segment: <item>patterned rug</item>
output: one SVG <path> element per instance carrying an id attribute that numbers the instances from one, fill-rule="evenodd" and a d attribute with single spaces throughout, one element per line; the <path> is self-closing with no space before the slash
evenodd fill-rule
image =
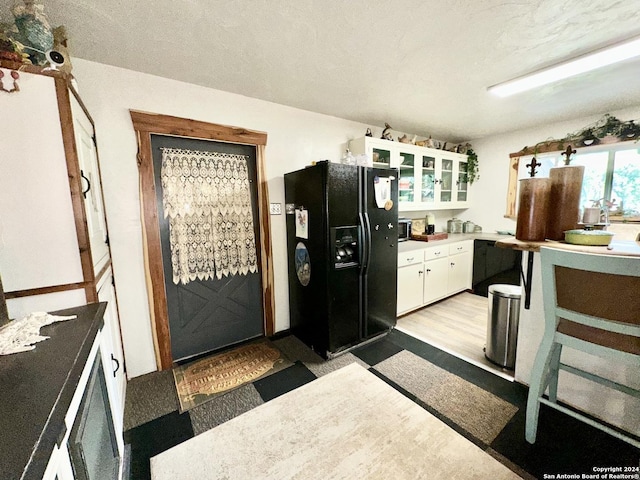
<path id="1" fill-rule="evenodd" d="M 227 393 L 241 386 L 286 368 L 292 364 L 267 338 L 255 342 L 243 345 L 237 348 L 201 359 L 175 368 L 173 372 L 181 413 L 223 394 Z"/>
<path id="2" fill-rule="evenodd" d="M 410 352 L 405 350 L 376 365 L 375 369 L 423 402 L 440 415 L 462 428 L 468 433 L 485 444 L 489 446 L 518 410 L 516 406 L 473 384 L 445 370 Z"/>

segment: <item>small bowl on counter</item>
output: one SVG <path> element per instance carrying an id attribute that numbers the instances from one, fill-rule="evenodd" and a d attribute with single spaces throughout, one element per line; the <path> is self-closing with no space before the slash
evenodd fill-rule
<path id="1" fill-rule="evenodd" d="M 574 230 L 569 230 L 564 232 L 565 236 L 565 242 L 570 244 L 590 246 L 608 246 L 611 242 L 614 234 L 610 232 L 602 230 L 590 230 L 576 229 Z"/>

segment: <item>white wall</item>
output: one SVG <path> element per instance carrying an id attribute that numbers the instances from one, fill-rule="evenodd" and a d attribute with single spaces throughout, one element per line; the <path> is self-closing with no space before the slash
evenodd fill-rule
<path id="1" fill-rule="evenodd" d="M 368 126 L 353 122 L 202 87 L 74 58 L 73 64 L 80 94 L 95 121 L 117 291 L 128 374 L 130 378 L 156 370 L 146 289 L 142 249 L 140 205 L 136 157 L 137 146 L 129 113 L 130 109 L 170 115 L 266 132 L 268 136 L 266 151 L 266 169 L 270 201 L 284 204 L 283 174 L 303 167 L 315 160 L 327 159 L 338 161 L 342 154 L 342 147 L 348 139 L 363 136 Z M 272 216 L 272 227 L 276 331 L 287 330 L 289 323 L 285 216 Z"/>

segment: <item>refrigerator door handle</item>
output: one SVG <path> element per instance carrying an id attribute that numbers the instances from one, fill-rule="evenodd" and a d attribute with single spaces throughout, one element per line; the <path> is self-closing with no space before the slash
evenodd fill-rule
<path id="1" fill-rule="evenodd" d="M 372 245 L 371 230 L 371 225 L 368 213 L 365 211 L 364 215 L 365 247 L 365 255 L 363 259 L 363 265 L 362 272 L 366 275 L 370 262 L 370 258 Z"/>
<path id="2" fill-rule="evenodd" d="M 366 245 L 367 232 L 366 231 L 366 225 L 363 213 L 360 212 L 358 213 L 359 221 L 360 236 L 359 243 L 359 249 L 360 267 L 359 272 L 361 276 L 364 272 L 366 267 L 367 262 L 367 258 L 368 253 Z"/>

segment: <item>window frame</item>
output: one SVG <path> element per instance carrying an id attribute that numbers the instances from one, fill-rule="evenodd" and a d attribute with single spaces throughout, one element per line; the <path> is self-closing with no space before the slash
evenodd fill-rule
<path id="1" fill-rule="evenodd" d="M 507 198 L 507 206 L 504 218 L 517 219 L 517 200 L 519 193 L 518 185 L 520 166 L 520 162 L 524 162 L 529 163 L 533 157 L 553 157 L 561 159 L 563 150 L 555 148 L 543 148 L 535 154 L 532 148 L 525 148 L 522 151 L 510 154 L 509 174 L 509 178 Z M 629 150 L 633 150 L 636 143 L 636 149 L 640 150 L 640 145 L 638 139 L 633 141 L 606 143 L 585 147 L 574 148 L 577 154 L 597 153 L 605 151 L 608 152 L 607 165 L 605 180 L 604 198 L 610 201 L 613 187 L 613 181 L 615 162 L 615 156 L 618 151 Z M 621 216 L 614 215 L 609 217 L 610 223 L 631 223 L 640 222 L 640 216 L 627 218 Z"/>

